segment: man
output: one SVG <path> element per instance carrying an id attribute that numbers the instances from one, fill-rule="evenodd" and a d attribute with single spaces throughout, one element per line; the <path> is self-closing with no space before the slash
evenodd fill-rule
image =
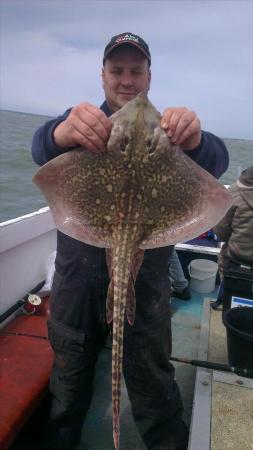
<path id="1" fill-rule="evenodd" d="M 58 232 L 57 245 L 56 269 L 51 295 L 51 315 L 49 323 L 49 338 L 55 353 L 55 360 L 50 385 L 52 396 L 52 405 L 50 419 L 52 448 L 74 449 L 79 440 L 82 423 L 91 401 L 94 372 L 98 354 L 108 334 L 108 328 L 105 318 L 105 303 L 108 281 L 104 249 L 96 248 L 86 245 Z M 125 322 L 123 370 L 135 421 L 148 450 L 183 450 L 187 449 L 188 431 L 182 419 L 182 402 L 174 376 L 174 368 L 169 362 L 171 351 L 171 330 L 169 306 L 169 283 L 167 273 L 168 258 L 173 248 L 166 247 L 147 251 L 135 285 L 137 304 L 135 324 L 131 327 Z M 110 115 L 136 96 L 140 92 L 149 90 L 151 78 L 151 57 L 148 45 L 142 38 L 131 33 L 125 33 L 113 37 L 105 48 L 103 61 L 102 80 L 106 99 L 100 108 L 84 102 L 66 111 L 62 116 L 48 122 L 35 133 L 32 148 L 34 160 L 40 165 L 57 156 L 72 149 L 81 144 L 85 151 L 99 152 L 104 150 L 111 131 Z M 186 108 L 168 108 L 163 112 L 161 124 L 173 142 L 179 145 L 200 165 L 218 177 L 226 170 L 228 163 L 228 154 L 223 142 L 212 134 L 201 131 L 200 122 L 196 114 Z"/>

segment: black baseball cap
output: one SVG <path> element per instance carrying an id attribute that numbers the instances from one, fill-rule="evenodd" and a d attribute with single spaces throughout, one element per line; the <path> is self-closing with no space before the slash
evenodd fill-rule
<path id="1" fill-rule="evenodd" d="M 134 46 L 138 48 L 144 55 L 148 60 L 150 66 L 151 62 L 151 57 L 150 53 L 149 48 L 146 42 L 139 36 L 130 32 L 126 32 L 112 37 L 110 41 L 106 46 L 104 52 L 103 60 L 103 64 L 104 64 L 106 59 L 112 50 L 121 45 L 125 45 L 125 44 Z"/>

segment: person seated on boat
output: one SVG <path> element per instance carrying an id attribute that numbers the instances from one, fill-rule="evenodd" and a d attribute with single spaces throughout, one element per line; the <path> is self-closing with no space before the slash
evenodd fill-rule
<path id="1" fill-rule="evenodd" d="M 108 276 L 104 249 L 91 247 L 57 231 L 57 253 L 55 263 L 55 272 L 51 295 L 49 330 L 49 339 L 55 354 L 50 384 L 52 404 L 49 420 L 52 432 L 46 436 L 52 444 L 51 448 L 64 450 L 69 449 L 73 450 L 80 440 L 82 424 L 91 402 L 95 367 L 99 353 L 109 332 L 105 316 L 105 306 L 108 283 Z M 174 367 L 169 361 L 171 353 L 171 329 L 169 297 L 170 285 L 168 278 L 168 259 L 174 247 L 164 247 L 146 251 L 135 285 L 137 309 L 134 325 L 125 324 L 123 370 L 134 419 L 141 436 L 148 450 L 167 449 L 171 447 L 178 450 L 187 450 L 188 430 L 182 418 L 183 408 L 180 392 L 175 380 Z M 109 116 L 142 91 L 148 92 L 151 80 L 151 57 L 148 45 L 142 38 L 131 33 L 123 33 L 112 38 L 105 48 L 102 71 L 102 83 L 106 99 L 100 108 L 85 102 L 67 110 L 64 114 L 48 122 L 37 130 L 33 138 L 32 152 L 35 162 L 41 165 L 61 154 L 81 145 L 89 151 L 98 152 L 105 148 L 112 126 Z M 220 177 L 228 168 L 228 152 L 222 140 L 209 132 L 202 131 L 199 118 L 196 113 L 184 107 L 168 107 L 162 115 L 161 124 L 173 143 L 177 144 L 198 164 L 216 177 Z M 168 90 L 167 96 L 170 103 Z"/>
<path id="2" fill-rule="evenodd" d="M 169 258 L 168 263 L 168 271 L 172 289 L 171 293 L 171 297 L 176 297 L 182 300 L 191 300 L 191 293 L 189 287 L 189 283 L 186 277 L 185 277 L 183 269 L 176 250 L 175 251 L 175 247 Z"/>
<path id="3" fill-rule="evenodd" d="M 213 309 L 217 308 L 223 303 L 224 295 L 224 271 L 228 270 L 231 264 L 239 266 L 242 265 L 248 266 L 253 268 L 253 166 L 249 166 L 247 169 L 243 170 L 236 182 L 228 188 L 233 197 L 234 201 L 232 206 L 227 212 L 221 221 L 214 227 L 214 231 L 220 240 L 224 242 L 222 246 L 218 260 L 219 273 L 221 281 L 219 290 L 217 300 L 211 304 Z"/>

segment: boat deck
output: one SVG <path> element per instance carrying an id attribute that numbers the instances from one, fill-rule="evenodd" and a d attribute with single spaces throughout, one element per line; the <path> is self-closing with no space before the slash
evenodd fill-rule
<path id="1" fill-rule="evenodd" d="M 111 352 L 109 348 L 106 348 L 101 352 L 97 367 L 93 400 L 83 428 L 83 436 L 80 446 L 80 450 L 113 450 L 112 429 L 111 398 Z M 184 301 L 174 298 L 171 299 L 172 319 L 173 349 L 173 356 L 197 359 L 198 355 L 202 313 L 204 295 L 193 292 L 192 300 L 188 301 Z M 121 448 L 125 450 L 145 450 L 145 447 L 139 435 L 132 417 L 131 410 L 124 382 L 123 381 L 121 404 Z M 174 363 L 176 370 L 176 376 L 183 398 L 185 409 L 185 420 L 190 427 L 194 392 L 196 368 L 192 366 L 181 363 Z M 36 450 L 38 445 L 35 438 L 31 439 L 31 425 L 30 422 L 12 446 L 10 450 Z M 216 291 L 208 296 L 216 299 Z"/>
<path id="2" fill-rule="evenodd" d="M 191 430 L 189 450 L 253 450 L 253 380 L 230 373 L 199 368 L 184 363 L 174 363 L 176 370 L 176 376 L 183 398 L 185 409 L 184 417 Z M 210 307 L 210 301 L 216 298 L 217 290 L 204 299 L 204 294 L 193 293 L 191 301 L 184 301 L 172 298 L 172 314 L 173 356 L 204 360 L 227 364 L 226 331 L 221 318 L 221 311 L 213 311 Z M 81 443 L 78 450 L 113 450 L 111 403 L 111 352 L 108 346 L 101 352 L 97 367 L 93 400 L 84 424 Z M 132 417 L 131 410 L 124 382 L 123 381 L 121 405 L 121 448 L 125 450 L 146 450 L 139 435 Z M 11 446 L 11 450 L 35 450 L 39 447 L 34 434 L 31 439 L 31 421 L 26 426 L 15 443 Z"/>
<path id="3" fill-rule="evenodd" d="M 253 450 L 253 382 L 252 378 L 242 377 L 229 372 L 213 371 L 198 367 L 196 377 L 195 394 L 191 428 L 191 434 L 189 450 L 236 450 L 240 449 L 245 450 Z M 222 313 L 220 309 L 215 311 L 210 308 L 210 300 L 206 299 L 204 302 L 198 359 L 224 364 L 228 364 L 228 360 L 226 338 L 226 330 L 222 321 Z"/>
<path id="4" fill-rule="evenodd" d="M 79 450 L 113 450 L 112 431 L 111 402 L 111 375 L 110 370 L 111 358 L 110 351 L 105 349 L 101 354 L 98 363 L 98 367 L 95 385 L 95 390 L 92 404 L 83 428 L 83 438 Z M 173 345 L 173 355 L 180 357 L 197 358 L 198 352 L 201 323 L 203 299 L 203 294 L 199 294 L 194 292 L 191 301 L 183 301 L 172 297 L 172 323 Z M 121 406 L 121 448 L 125 450 L 144 450 L 146 449 L 139 435 L 133 420 L 125 386 L 123 382 Z M 176 378 L 180 388 L 183 397 L 185 409 L 185 420 L 190 427 L 194 390 L 196 369 L 192 366 L 179 363 L 174 363 L 176 370 Z M 214 297 L 216 298 L 216 293 L 213 293 Z M 100 382 L 102 377 L 103 383 Z"/>

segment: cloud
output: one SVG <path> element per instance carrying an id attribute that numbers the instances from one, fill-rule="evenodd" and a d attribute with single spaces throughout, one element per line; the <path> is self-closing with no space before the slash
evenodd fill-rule
<path id="1" fill-rule="evenodd" d="M 152 85 L 150 96 L 155 105 L 161 110 L 170 105 L 184 105 L 195 110 L 200 116 L 203 127 L 223 136 L 252 138 L 252 108 L 253 94 L 251 76 L 253 72 L 252 50 L 253 32 L 253 3 L 245 1 L 145 1 L 132 0 L 126 1 L 59 1 L 1 1 L 1 108 L 53 115 L 59 114 L 68 107 L 84 100 L 98 105 L 104 100 L 100 77 L 103 49 L 112 35 L 124 31 L 133 31 L 144 37 L 150 45 L 152 56 Z"/>
<path id="2" fill-rule="evenodd" d="M 61 112 L 61 109 L 81 101 L 85 96 L 85 90 L 90 91 L 92 85 L 94 89 L 94 74 L 97 74 L 97 87 L 99 84 L 99 64 L 100 58 L 99 51 L 95 49 L 80 50 L 70 45 L 64 45 L 54 38 L 43 32 L 27 31 L 11 37 L 8 46 L 8 53 L 3 52 L 3 59 L 4 67 L 2 70 L 2 103 L 8 102 L 14 104 L 19 108 L 25 107 L 35 112 L 52 113 Z M 22 42 L 22 52 L 20 52 L 20 42 Z M 10 89 L 11 85 L 15 89 Z"/>

